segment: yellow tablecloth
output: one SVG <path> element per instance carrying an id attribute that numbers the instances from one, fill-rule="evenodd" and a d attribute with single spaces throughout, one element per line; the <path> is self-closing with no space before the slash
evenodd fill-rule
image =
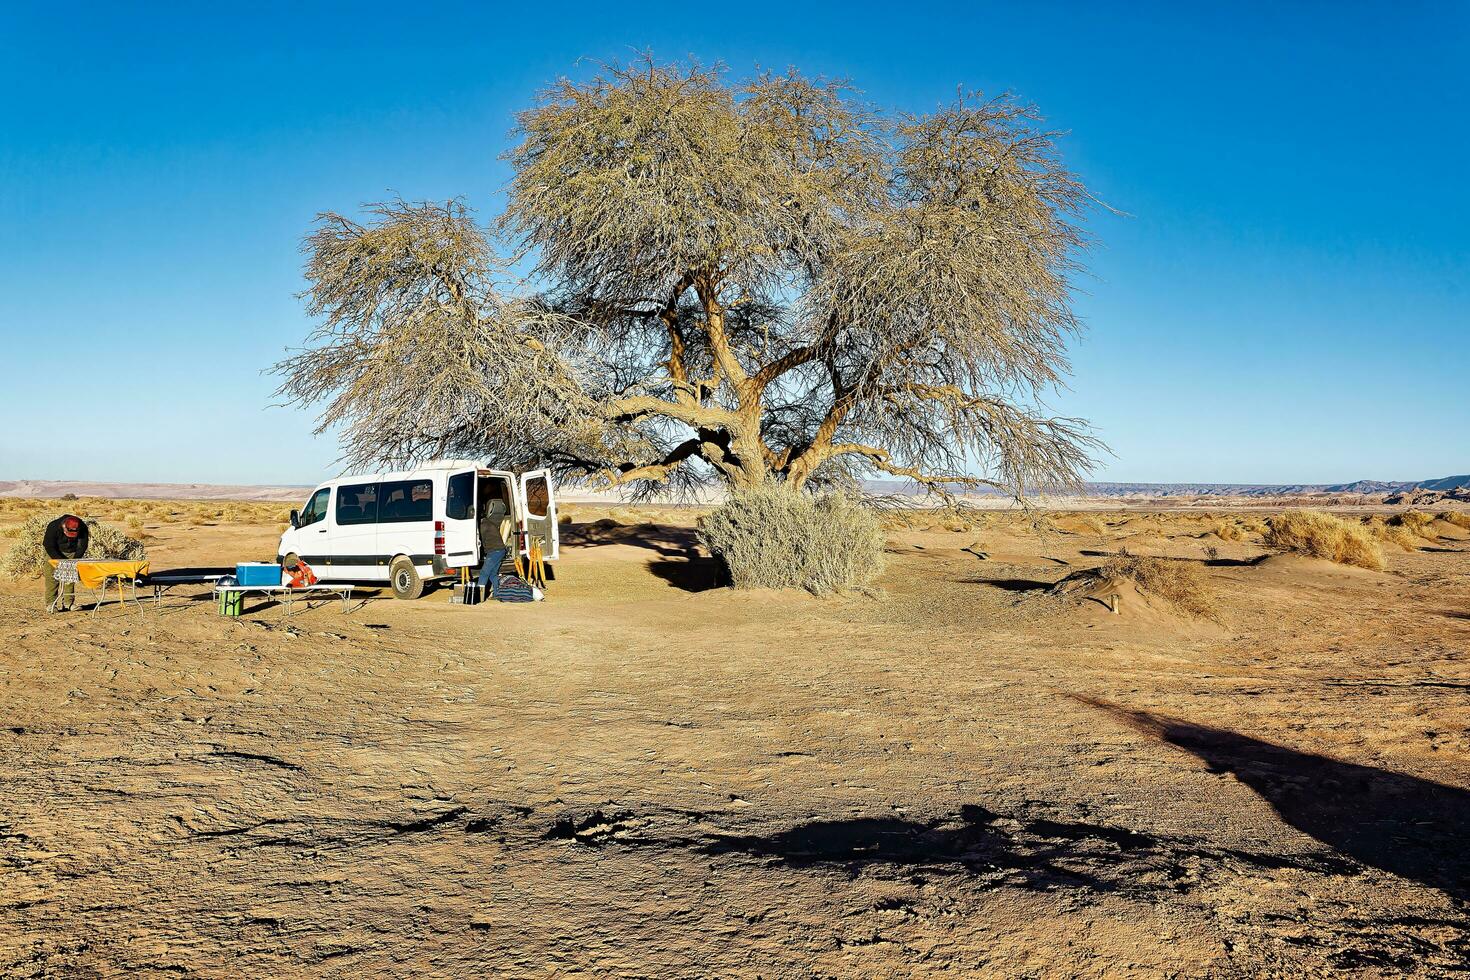
<path id="1" fill-rule="evenodd" d="M 84 588 L 99 589 L 108 577 L 121 576 L 134 579 L 148 570 L 150 563 L 146 560 L 78 560 L 77 565 L 79 582 Z M 53 569 L 58 565 L 58 560 L 50 560 Z"/>

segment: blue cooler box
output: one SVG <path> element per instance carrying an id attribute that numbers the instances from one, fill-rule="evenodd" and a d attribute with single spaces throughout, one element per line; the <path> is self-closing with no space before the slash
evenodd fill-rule
<path id="1" fill-rule="evenodd" d="M 275 563 L 249 562 L 236 564 L 236 578 L 239 586 L 280 586 L 282 582 L 282 569 L 280 565 Z"/>

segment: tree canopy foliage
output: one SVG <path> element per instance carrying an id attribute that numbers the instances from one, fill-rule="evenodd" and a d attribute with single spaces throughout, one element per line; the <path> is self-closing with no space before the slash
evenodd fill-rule
<path id="1" fill-rule="evenodd" d="M 347 461 L 365 466 L 442 455 L 486 456 L 511 464 L 550 464 L 562 477 L 644 489 L 722 479 L 738 489 L 775 481 L 796 489 L 885 473 L 940 490 L 989 484 L 1015 494 L 1076 483 L 1097 445 L 1080 420 L 1050 417 L 1037 407 L 1067 369 L 1065 343 L 1078 326 L 1069 301 L 1085 236 L 1078 223 L 1092 200 L 1057 154 L 1057 139 L 1030 105 L 964 94 L 931 114 L 884 117 L 845 85 L 786 72 L 734 81 L 724 69 L 650 62 L 604 67 L 588 81 L 559 81 L 518 117 L 507 208 L 493 225 L 494 236 L 532 271 L 519 282 L 462 202 L 373 204 L 364 223 L 325 213 L 306 240 L 309 311 L 323 319 L 305 348 L 280 363 L 281 394 L 297 404 L 326 403 L 321 427 L 342 426 Z"/>

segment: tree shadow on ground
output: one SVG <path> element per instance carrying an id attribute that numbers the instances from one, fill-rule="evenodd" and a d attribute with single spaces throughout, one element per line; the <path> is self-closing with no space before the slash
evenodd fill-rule
<path id="1" fill-rule="evenodd" d="M 1102 709 L 1137 730 L 1195 755 L 1217 772 L 1229 772 L 1265 799 L 1286 823 L 1353 860 L 1441 890 L 1461 901 L 1470 900 L 1470 791 L 1403 774 L 1295 750 L 1239 734 L 1114 705 L 1099 699 L 1079 697 L 1080 701 Z"/>
<path id="2" fill-rule="evenodd" d="M 561 529 L 560 537 L 562 545 L 581 546 L 593 546 L 619 544 L 650 550 L 667 557 L 698 558 L 699 545 L 695 528 L 672 525 L 652 524 L 625 525 L 609 520 L 601 520 L 592 523 L 567 525 Z"/>
<path id="3" fill-rule="evenodd" d="M 978 805 L 963 806 L 957 819 L 920 821 L 896 817 L 873 817 L 813 821 L 769 835 L 725 836 L 706 842 L 700 849 L 711 856 L 738 853 L 777 860 L 790 866 L 839 865 L 853 872 L 867 865 L 879 864 L 912 867 L 960 865 L 973 872 L 993 871 L 1023 886 L 1044 889 L 1059 887 L 1085 887 L 1101 891 L 1115 890 L 1121 880 L 1115 876 L 1098 876 L 1096 866 L 1144 860 L 1153 855 L 1155 840 L 1147 835 L 1101 825 L 1040 820 L 1022 822 L 1003 818 Z"/>
<path id="4" fill-rule="evenodd" d="M 687 592 L 697 593 L 725 587 L 730 584 L 728 571 L 721 559 L 708 557 L 694 557 L 681 560 L 654 560 L 646 563 L 650 572 L 675 587 Z"/>
<path id="5" fill-rule="evenodd" d="M 990 879 L 993 884 L 1048 891 L 1063 888 L 1132 892 L 1173 891 L 1195 875 L 1202 862 L 1273 870 L 1288 868 L 1327 874 L 1354 874 L 1358 866 L 1328 854 L 1274 854 L 1215 847 L 1189 837 L 1162 837 L 1099 823 L 998 815 L 980 806 L 966 805 L 956 818 L 924 821 L 890 816 L 811 821 L 773 834 L 717 837 L 697 845 L 708 855 L 742 854 L 774 860 L 793 867 L 833 866 L 855 875 L 868 866 L 947 869 Z"/>

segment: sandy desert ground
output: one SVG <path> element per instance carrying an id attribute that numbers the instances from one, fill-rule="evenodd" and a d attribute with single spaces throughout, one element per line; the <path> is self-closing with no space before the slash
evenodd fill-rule
<path id="1" fill-rule="evenodd" d="M 242 620 L 219 618 L 207 597 L 180 592 L 157 608 L 46 616 L 36 581 L 0 586 L 0 976 L 471 977 L 488 976 L 1057 977 L 1445 976 L 1470 969 L 1470 532 L 1450 527 L 1377 573 L 1264 553 L 1257 540 L 1219 541 L 1207 515 L 1106 514 L 1067 518 L 1042 537 L 1002 514 L 969 529 L 898 529 L 878 594 L 831 599 L 710 589 L 715 568 L 695 551 L 687 512 L 579 512 L 547 603 L 460 608 L 439 590 L 412 604 L 381 597 L 294 613 L 255 604 Z M 1201 561 L 1220 598 L 1221 623 L 1196 620 L 1132 596 L 1115 617 L 1099 603 L 1049 594 L 1051 583 L 1122 548 Z M 153 567 L 220 564 L 274 554 L 275 521 L 194 520 L 150 511 L 146 528 Z"/>

